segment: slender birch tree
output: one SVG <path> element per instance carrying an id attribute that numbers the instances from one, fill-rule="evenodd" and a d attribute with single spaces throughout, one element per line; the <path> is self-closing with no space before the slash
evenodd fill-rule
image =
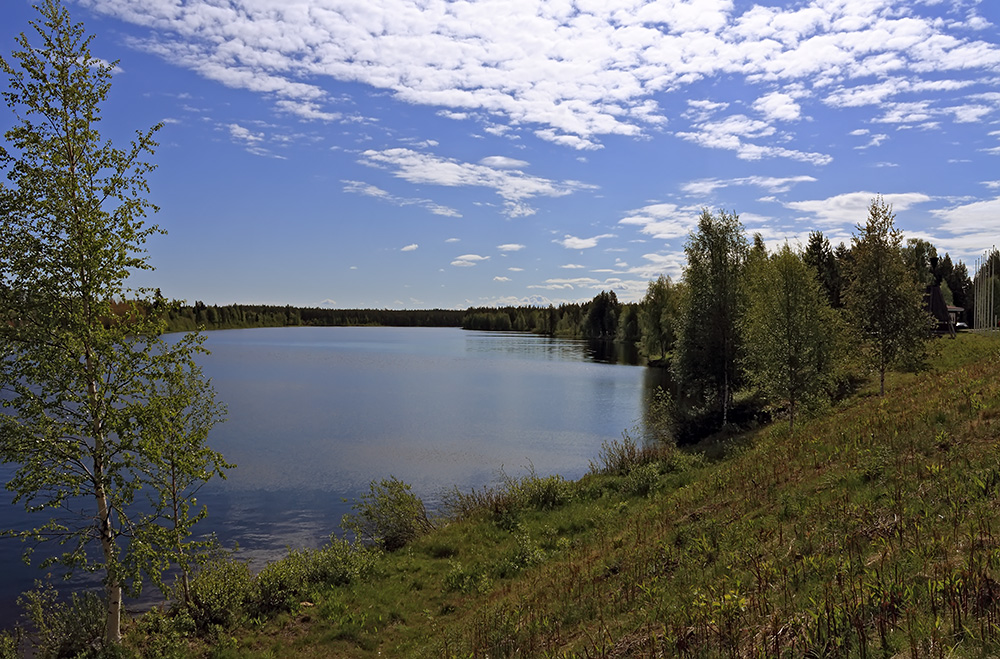
<path id="1" fill-rule="evenodd" d="M 30 552 L 40 541 L 56 541 L 60 547 L 41 562 L 103 573 L 107 596 L 106 643 L 119 643 L 123 591 L 138 594 L 145 577 L 157 577 L 166 564 L 176 561 L 147 526 L 160 522 L 135 500 L 141 487 L 158 487 L 148 472 L 161 461 L 157 453 L 177 436 L 163 431 L 165 417 L 177 411 L 164 384 L 183 374 L 181 389 L 197 386 L 200 399 L 211 408 L 215 399 L 210 387 L 202 387 L 194 357 L 201 349 L 201 338 L 193 333 L 167 343 L 161 337 L 164 303 L 157 293 L 127 287 L 126 279 L 136 270 L 150 270 L 143 244 L 159 227 L 145 224 L 144 216 L 157 209 L 145 198 L 157 127 L 138 132 L 128 148 L 118 149 L 98 133 L 102 104 L 107 98 L 114 65 L 91 55 L 91 40 L 57 0 L 43 0 L 32 23 L 34 43 L 23 32 L 10 59 L 0 58 L 0 69 L 9 78 L 3 97 L 14 118 L 0 150 L 0 168 L 8 180 L 0 185 L 0 458 L 17 467 L 6 487 L 25 508 L 45 520 L 31 530 L 6 533 L 28 540 Z M 196 480 L 219 472 L 222 463 L 209 456 L 209 462 L 177 463 L 177 467 Z M 202 434 L 191 440 L 203 446 Z"/>

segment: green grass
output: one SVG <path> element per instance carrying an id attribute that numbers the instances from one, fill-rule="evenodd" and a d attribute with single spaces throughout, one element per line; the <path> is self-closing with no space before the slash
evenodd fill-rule
<path id="1" fill-rule="evenodd" d="M 318 657 L 622 657 L 626 656 L 727 657 L 908 657 L 995 656 L 1000 648 L 1000 340 L 965 334 L 936 343 L 932 367 L 921 374 L 894 374 L 884 399 L 866 390 L 820 417 L 803 421 L 792 436 L 782 422 L 730 439 L 709 458 L 676 449 L 644 452 L 609 444 L 589 475 L 574 483 L 531 475 L 465 501 L 464 516 L 377 560 L 354 579 L 301 586 L 280 617 L 217 632 L 210 642 L 190 635 L 182 648 L 185 656 Z"/>

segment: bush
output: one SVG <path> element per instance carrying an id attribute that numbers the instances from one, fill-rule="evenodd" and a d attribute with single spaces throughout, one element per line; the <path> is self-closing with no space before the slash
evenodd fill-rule
<path id="1" fill-rule="evenodd" d="M 391 476 L 390 478 L 371 482 L 369 493 L 364 495 L 352 507 L 354 514 L 346 514 L 342 519 L 341 528 L 353 534 L 359 541 L 373 543 L 390 552 L 395 551 L 433 528 L 422 501 L 412 493 L 410 485 Z"/>
<path id="2" fill-rule="evenodd" d="M 43 659 L 65 657 L 77 657 L 96 656 L 101 648 L 105 631 L 106 613 L 104 600 L 94 592 L 73 593 L 68 601 L 59 601 L 57 590 L 50 584 L 36 583 L 36 588 L 23 594 L 17 601 L 35 632 L 31 637 L 33 641 L 34 656 Z"/>
<path id="3" fill-rule="evenodd" d="M 191 580 L 190 589 L 191 599 L 188 612 L 199 632 L 207 632 L 215 625 L 227 628 L 237 625 L 245 619 L 248 605 L 253 595 L 254 579 L 249 567 L 245 563 L 229 558 L 218 558 L 206 564 Z"/>
<path id="4" fill-rule="evenodd" d="M 372 572 L 378 552 L 352 547 L 347 541 L 331 538 L 331 544 L 316 550 L 307 549 L 290 552 L 286 558 L 268 565 L 256 576 L 252 607 L 256 615 L 265 616 L 279 612 L 292 610 L 300 600 L 309 596 L 316 585 L 345 585 Z"/>
<path id="5" fill-rule="evenodd" d="M 647 463 L 631 470 L 624 478 L 622 490 L 627 494 L 635 496 L 646 497 L 650 495 L 654 490 L 658 482 L 660 474 L 658 463 Z"/>
<path id="6" fill-rule="evenodd" d="M 454 519 L 463 519 L 484 513 L 500 528 L 511 531 L 517 526 L 519 513 L 525 510 L 552 510 L 570 502 L 574 495 L 574 484 L 557 475 L 539 477 L 531 465 L 528 473 L 519 479 L 509 476 L 501 469 L 500 475 L 501 485 L 496 488 L 485 488 L 480 491 L 473 489 L 469 494 L 463 493 L 456 488 L 446 493 L 442 498 L 442 505 L 448 516 Z"/>

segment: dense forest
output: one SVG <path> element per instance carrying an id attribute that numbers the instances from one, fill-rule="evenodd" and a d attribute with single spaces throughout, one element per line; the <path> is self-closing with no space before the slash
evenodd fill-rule
<path id="1" fill-rule="evenodd" d="M 175 305 L 165 313 L 168 332 L 192 331 L 200 327 L 206 329 L 228 329 L 295 326 L 382 326 L 405 327 L 460 327 L 465 315 L 464 311 L 434 309 L 427 310 L 349 309 L 303 308 L 289 306 L 232 304 L 224 306 L 208 305 L 198 300 L 194 305 Z"/>

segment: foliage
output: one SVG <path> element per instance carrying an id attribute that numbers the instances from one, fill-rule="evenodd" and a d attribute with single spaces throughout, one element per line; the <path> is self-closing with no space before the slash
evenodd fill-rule
<path id="1" fill-rule="evenodd" d="M 151 572 L 154 581 L 165 594 L 168 588 L 161 578 L 162 571 L 175 564 L 181 571 L 183 601 L 189 601 L 189 575 L 194 566 L 215 544 L 214 538 L 189 541 L 194 525 L 208 515 L 204 506 L 192 515 L 197 493 L 204 484 L 213 477 L 225 478 L 224 470 L 235 466 L 225 462 L 222 455 L 207 446 L 208 433 L 213 426 L 224 419 L 225 408 L 215 402 L 213 390 L 197 366 L 184 366 L 177 364 L 164 373 L 162 379 L 152 384 L 158 393 L 143 412 L 143 435 L 139 450 L 147 467 L 135 477 L 147 485 L 146 494 L 152 513 L 147 519 L 159 518 L 159 523 L 146 523 L 136 530 L 135 543 L 150 552 L 145 561 L 160 563 L 161 569 Z"/>
<path id="2" fill-rule="evenodd" d="M 639 323 L 643 353 L 649 357 L 664 357 L 671 352 L 677 337 L 682 293 L 680 286 L 674 283 L 667 277 L 661 275 L 654 281 L 650 282 L 645 295 L 640 303 L 639 314 Z"/>
<path id="3" fill-rule="evenodd" d="M 351 506 L 355 513 L 344 515 L 340 526 L 360 541 L 373 543 L 387 551 L 396 551 L 433 528 L 422 501 L 412 493 L 410 485 L 390 475 L 389 479 L 371 482 L 369 492 Z"/>
<path id="4" fill-rule="evenodd" d="M 776 254 L 751 263 L 748 269 L 748 287 L 745 312 L 741 319 L 746 348 L 745 363 L 749 378 L 768 398 L 788 407 L 789 428 L 793 429 L 799 406 L 822 394 L 836 366 L 838 335 L 841 331 L 838 315 L 831 309 L 812 269 L 786 243 Z"/>
<path id="5" fill-rule="evenodd" d="M 846 291 L 846 304 L 852 324 L 859 334 L 864 346 L 867 363 L 880 377 L 880 391 L 884 395 L 886 371 L 892 366 L 906 362 L 913 364 L 924 359 L 925 343 L 930 334 L 931 320 L 923 305 L 923 289 L 915 283 L 903 259 L 901 252 L 902 232 L 894 227 L 894 213 L 880 196 L 871 201 L 867 223 L 857 226 L 858 233 L 852 238 L 852 259 L 849 282 Z"/>
<path id="6" fill-rule="evenodd" d="M 32 629 L 31 635 L 33 655 L 42 659 L 51 659 L 67 657 L 93 656 L 101 647 L 104 634 L 105 619 L 104 607 L 101 597 L 91 591 L 71 593 L 69 600 L 60 600 L 57 592 L 51 584 L 36 583 L 36 587 L 20 596 L 19 603 Z"/>
<path id="7" fill-rule="evenodd" d="M 333 537 L 328 545 L 316 550 L 305 549 L 290 551 L 287 557 L 266 566 L 256 577 L 250 604 L 252 617 L 268 616 L 278 612 L 292 610 L 301 600 L 309 595 L 318 585 L 337 586 L 348 584 L 353 580 L 366 577 L 371 571 L 378 553 L 362 547 L 356 547 L 343 540 Z"/>
<path id="8" fill-rule="evenodd" d="M 617 333 L 618 321 L 621 310 L 621 306 L 614 291 L 601 291 L 589 304 L 582 330 L 584 338 L 605 339 L 614 339 Z"/>
<path id="9" fill-rule="evenodd" d="M 723 211 L 714 216 L 706 209 L 702 212 L 697 228 L 690 236 L 685 248 L 688 262 L 684 272 L 684 283 L 687 290 L 679 334 L 672 365 L 679 387 L 712 405 L 717 410 L 721 424 L 725 427 L 734 395 L 741 385 L 743 377 L 739 359 L 742 348 L 739 320 L 744 266 L 748 253 L 747 241 L 737 215 Z"/>
<path id="10" fill-rule="evenodd" d="M 189 599 L 183 610 L 185 615 L 189 616 L 198 630 L 204 633 L 215 626 L 228 628 L 244 621 L 253 595 L 253 576 L 248 564 L 226 557 L 217 557 L 200 568 L 191 581 Z"/>
<path id="11" fill-rule="evenodd" d="M 827 238 L 819 231 L 812 231 L 809 235 L 809 241 L 805 250 L 802 255 L 804 262 L 813 269 L 830 306 L 836 309 L 842 306 L 841 296 L 844 283 L 843 273 L 841 272 L 840 261 L 835 254 Z"/>
<path id="12" fill-rule="evenodd" d="M 901 247 L 902 258 L 914 281 L 922 289 L 927 286 L 936 285 L 933 263 L 937 261 L 937 251 L 935 246 L 926 240 L 919 238 L 908 238 L 905 247 Z"/>
<path id="13" fill-rule="evenodd" d="M 128 289 L 126 279 L 136 270 L 149 270 L 142 244 L 160 229 L 145 224 L 144 216 L 156 208 L 145 199 L 157 126 L 138 135 L 127 149 L 118 149 L 96 131 L 115 65 L 93 57 L 82 24 L 73 24 L 58 0 L 45 0 L 32 26 L 39 43 L 32 44 L 23 33 L 11 60 L 0 59 L 0 68 L 9 77 L 4 99 L 15 117 L 0 156 L 10 187 L 0 186 L 0 205 L 5 211 L 0 233 L 0 368 L 3 413 L 0 417 L 0 459 L 19 466 L 6 486 L 29 511 L 49 513 L 50 520 L 33 529 L 13 534 L 32 541 L 57 540 L 63 552 L 44 561 L 104 571 L 107 594 L 106 642 L 119 642 L 122 587 L 138 594 L 145 576 L 158 580 L 160 572 L 176 558 L 151 529 L 160 519 L 135 505 L 136 491 L 150 483 L 151 448 L 174 439 L 157 433 L 159 421 L 168 412 L 170 394 L 158 385 L 181 373 L 198 380 L 194 357 L 201 349 L 200 338 L 191 334 L 169 344 L 159 338 L 164 301 L 148 291 Z M 100 553 L 87 552 L 91 543 L 99 545 Z M 176 528 L 184 536 L 190 525 Z"/>
<path id="14" fill-rule="evenodd" d="M 539 476 L 532 465 L 526 474 L 519 478 L 510 476 L 501 469 L 499 486 L 491 488 L 486 487 L 466 493 L 455 488 L 443 496 L 442 507 L 451 519 L 470 519 L 484 514 L 499 527 L 509 530 L 517 526 L 521 513 L 528 511 L 546 511 L 558 508 L 570 502 L 573 497 L 573 484 L 558 475 Z"/>

